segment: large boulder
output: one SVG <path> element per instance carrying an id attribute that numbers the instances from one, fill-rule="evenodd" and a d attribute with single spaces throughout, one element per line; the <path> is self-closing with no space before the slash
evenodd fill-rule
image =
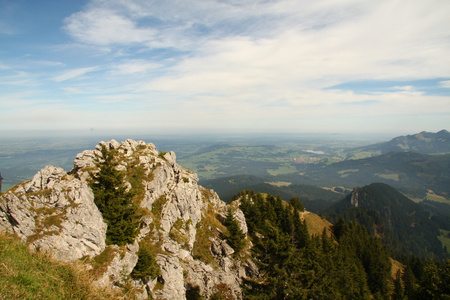
<path id="1" fill-rule="evenodd" d="M 32 248 L 52 252 L 56 258 L 65 261 L 73 261 L 85 256 L 96 256 L 105 249 L 106 225 L 101 214 L 94 202 L 94 197 L 91 189 L 84 183 L 66 173 L 63 169 L 47 166 L 34 176 L 32 180 L 20 185 L 12 192 L 5 193 L 0 200 L 0 229 L 17 234 L 23 240 L 28 242 Z"/>

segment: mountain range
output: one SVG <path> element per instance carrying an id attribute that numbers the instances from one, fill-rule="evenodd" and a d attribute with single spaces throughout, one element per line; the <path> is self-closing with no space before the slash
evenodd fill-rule
<path id="1" fill-rule="evenodd" d="M 436 133 L 423 131 L 412 135 L 400 136 L 396 137 L 389 141 L 356 148 L 349 151 L 350 153 L 363 151 L 381 154 L 385 154 L 391 152 L 416 152 L 424 154 L 444 154 L 450 152 L 450 133 L 446 130 L 442 130 Z"/>
<path id="2" fill-rule="evenodd" d="M 310 184 L 317 184 L 323 186 L 344 186 L 349 188 L 366 185 L 375 182 L 383 182 L 393 186 L 405 193 L 413 197 L 421 199 L 425 198 L 430 191 L 435 194 L 448 198 L 450 194 L 450 154 L 440 155 L 429 155 L 412 152 L 389 152 L 389 153 L 377 156 L 356 160 L 348 160 L 328 165 L 321 165 L 304 166 L 303 172 L 304 174 L 301 178 L 293 177 L 299 182 Z M 279 176 L 279 180 L 289 180 L 289 175 Z"/>
<path id="3" fill-rule="evenodd" d="M 302 193 L 316 199 L 325 198 L 335 203 L 329 210 L 330 218 L 338 219 L 334 225 L 324 218 L 305 210 L 300 198 L 294 196 L 288 201 L 270 194 L 241 191 L 228 203 L 223 202 L 214 191 L 198 185 L 198 175 L 178 165 L 174 152 L 158 152 L 154 144 L 130 140 L 119 143 L 111 139 L 76 155 L 73 168 L 68 173 L 59 167 L 47 166 L 35 174 L 32 179 L 18 184 L 0 195 L 0 230 L 9 234 L 1 234 L 0 257 L 4 254 L 5 240 L 10 240 L 12 233 L 34 251 L 51 254 L 55 260 L 77 264 L 88 272 L 93 284 L 114 290 L 134 299 L 371 299 L 403 298 L 406 293 L 410 299 L 426 299 L 427 295 L 448 295 L 445 273 L 450 263 L 418 260 L 414 272 L 406 277 L 400 274 L 409 268 L 392 259 L 392 254 L 438 258 L 447 257 L 438 238 L 440 224 L 427 211 L 388 185 L 379 183 L 354 189 L 346 197 L 344 189 L 331 191 L 308 185 L 291 186 L 288 196 Z M 38 291 L 40 280 L 19 272 L 11 261 L 15 256 L 2 260 L 0 295 L 8 295 L 7 285 L 12 292 L 32 286 Z M 258 185 L 258 178 L 244 177 L 239 185 L 252 180 Z M 432 286 L 426 284 L 434 279 Z"/>

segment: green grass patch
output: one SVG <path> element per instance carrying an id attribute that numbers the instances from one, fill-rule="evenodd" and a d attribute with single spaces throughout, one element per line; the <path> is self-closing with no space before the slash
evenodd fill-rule
<path id="1" fill-rule="evenodd" d="M 382 154 L 381 153 L 381 151 L 371 152 L 362 151 L 360 152 L 352 153 L 352 155 L 347 159 L 352 160 L 357 160 L 371 157 Z"/>
<path id="2" fill-rule="evenodd" d="M 196 239 L 193 248 L 192 252 L 194 258 L 204 262 L 213 266 L 218 266 L 212 255 L 210 250 L 212 245 L 210 238 L 217 237 L 222 233 L 227 233 L 228 231 L 226 227 L 219 221 L 212 206 L 208 204 L 208 206 L 203 212 L 203 216 L 201 222 L 197 223 L 197 230 Z"/>
<path id="3" fill-rule="evenodd" d="M 42 253 L 33 253 L 17 238 L 8 234 L 0 233 L 0 299 L 122 299 L 118 293 L 94 287 L 92 283 L 93 279 L 89 272 L 79 263 L 68 264 L 52 260 L 49 255 Z"/>
<path id="4" fill-rule="evenodd" d="M 331 236 L 331 231 L 330 229 L 332 225 L 330 222 L 316 214 L 307 212 L 303 214 L 303 217 L 307 225 L 309 233 L 313 236 L 317 235 L 319 236 L 322 234 L 324 229 L 326 229 L 329 236 L 330 234 Z"/>
<path id="5" fill-rule="evenodd" d="M 279 187 L 284 187 L 288 186 L 292 184 L 291 182 L 277 181 L 275 182 L 265 182 L 268 184 Z"/>
<path id="6" fill-rule="evenodd" d="M 339 173 L 343 179 L 344 178 L 348 176 L 352 173 L 357 172 L 360 170 L 358 169 L 348 169 L 344 170 L 338 171 L 338 175 Z"/>
<path id="7" fill-rule="evenodd" d="M 399 180 L 399 174 L 395 173 L 385 174 L 376 173 L 375 175 L 384 179 L 396 181 L 398 182 Z"/>
<path id="8" fill-rule="evenodd" d="M 433 191 L 429 190 L 426 196 L 426 200 L 428 200 L 443 203 L 450 204 L 450 200 L 445 198 L 445 197 L 435 194 Z"/>
<path id="9" fill-rule="evenodd" d="M 296 171 L 296 167 L 292 165 L 283 165 L 285 166 L 281 166 L 276 169 L 267 169 L 267 171 L 270 175 L 275 176 L 283 174 L 288 174 L 297 172 Z"/>
<path id="10" fill-rule="evenodd" d="M 46 198 L 50 197 L 51 193 L 52 193 L 52 189 L 44 189 L 36 192 L 28 193 L 25 195 L 28 197 L 34 197 L 32 196 L 38 197 L 42 197 Z"/>

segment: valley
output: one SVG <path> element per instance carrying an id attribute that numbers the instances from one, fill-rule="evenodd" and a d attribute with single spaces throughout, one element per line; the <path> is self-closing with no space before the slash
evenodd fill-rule
<path id="1" fill-rule="evenodd" d="M 130 140 L 119 143 L 114 140 L 94 146 L 95 150 L 79 151 L 69 173 L 58 167 L 70 168 L 69 154 L 78 150 L 75 142 L 57 141 L 28 150 L 20 147 L 3 152 L 2 177 L 8 178 L 15 171 L 31 181 L 22 182 L 1 195 L 2 226 L 9 232 L 24 233 L 33 247 L 53 247 L 52 239 L 61 239 L 55 252 L 61 257 L 79 258 L 78 246 L 67 246 L 74 235 L 66 232 L 73 225 L 61 226 L 66 219 L 75 224 L 88 219 L 82 213 L 97 211 L 97 221 L 89 225 L 101 226 L 91 232 L 98 246 L 92 256 L 101 257 L 117 246 L 126 246 L 126 252 L 122 257 L 135 257 L 133 261 L 123 259 L 121 263 L 139 286 L 153 282 L 140 297 L 151 294 L 159 299 L 175 293 L 190 299 L 192 293 L 200 293 L 209 297 L 220 294 L 223 287 L 216 281 L 226 275 L 231 279 L 226 283 L 233 298 L 240 299 L 240 294 L 258 299 L 267 295 L 272 299 L 282 295 L 296 298 L 330 296 L 370 299 L 375 296 L 384 299 L 407 293 L 409 299 L 421 299 L 431 290 L 425 283 L 430 278 L 439 277 L 437 293 L 445 292 L 450 240 L 450 207 L 448 198 L 449 154 L 423 154 L 416 152 L 394 152 L 358 159 L 343 158 L 355 148 L 347 148 L 348 142 L 329 141 L 319 146 L 318 141 L 287 142 L 278 140 L 278 144 L 239 144 L 238 140 L 228 141 L 153 139 L 158 151 L 153 144 Z M 206 281 L 198 280 L 198 265 L 206 270 L 217 264 Z M 44 167 L 33 178 L 26 173 L 43 163 L 61 165 Z M 209 176 L 192 172 L 197 168 L 212 172 Z M 33 223 L 38 234 L 28 230 L 28 223 Z M 434 264 L 436 268 L 430 273 L 423 271 Z M 228 264 L 232 261 L 240 268 L 239 272 Z M 404 284 L 404 292 L 391 287 Z M 141 239 L 139 247 L 129 246 Z M 118 281 L 110 281 L 110 286 L 119 285 Z M 188 170 L 180 166 L 192 163 Z M 419 282 L 414 287 L 408 286 L 413 281 Z M 37 202 L 45 207 L 34 208 Z M 62 204 L 75 209 L 60 208 Z M 124 223 L 122 213 L 129 218 Z M 345 284 L 338 279 L 345 276 Z M 413 202 L 409 195 L 416 195 Z M 84 233 L 76 241 L 83 240 Z"/>

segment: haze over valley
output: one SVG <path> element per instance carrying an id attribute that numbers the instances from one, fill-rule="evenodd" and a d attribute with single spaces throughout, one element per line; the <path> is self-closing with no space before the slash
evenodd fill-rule
<path id="1" fill-rule="evenodd" d="M 238 1 L 230 0 L 81 0 L 71 1 L 0 0 L 0 299 L 212 299 L 216 300 L 273 299 L 450 299 L 450 0 L 349 0 L 339 1 L 269 0 Z"/>

